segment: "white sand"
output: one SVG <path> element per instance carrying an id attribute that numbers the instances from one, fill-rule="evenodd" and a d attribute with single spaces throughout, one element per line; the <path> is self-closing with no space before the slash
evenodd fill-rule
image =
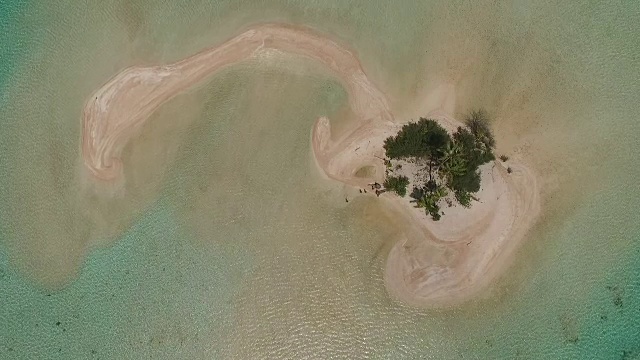
<path id="1" fill-rule="evenodd" d="M 396 133 L 400 127 L 394 120 L 385 96 L 367 77 L 355 55 L 345 47 L 309 29 L 284 25 L 268 24 L 254 27 L 221 45 L 166 66 L 126 68 L 94 93 L 85 106 L 83 120 L 83 157 L 85 166 L 97 181 L 112 182 L 123 180 L 120 155 L 123 148 L 155 110 L 163 103 L 223 68 L 271 50 L 276 50 L 313 59 L 323 64 L 338 76 L 349 95 L 349 102 L 354 114 L 355 130 L 332 140 L 330 119 L 320 117 L 314 126 L 312 144 L 317 163 L 328 177 L 352 186 L 363 187 L 373 181 L 383 182 L 384 166 L 380 159 L 384 154 L 382 145 L 385 138 Z M 466 299 L 483 289 L 510 264 L 513 252 L 534 221 L 539 210 L 539 199 L 535 175 L 523 165 L 514 162 L 509 164 L 515 171 L 509 175 L 500 163 L 484 165 L 481 189 L 478 195 L 481 201 L 469 209 L 443 207 L 446 214 L 438 223 L 429 220 L 421 209 L 414 209 L 407 199 L 384 193 L 379 200 L 399 215 L 405 235 L 390 251 L 385 273 L 387 287 L 392 294 L 405 302 L 419 306 L 447 305 Z M 431 114 L 448 129 L 453 130 L 460 124 L 445 113 L 452 108 L 451 88 L 443 87 L 446 91 L 428 100 L 426 107 L 440 110 Z M 362 178 L 355 175 L 362 166 L 371 166 L 377 170 L 372 177 Z"/>

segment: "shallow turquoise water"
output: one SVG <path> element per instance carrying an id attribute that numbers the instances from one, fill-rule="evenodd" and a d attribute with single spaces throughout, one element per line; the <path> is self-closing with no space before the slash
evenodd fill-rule
<path id="1" fill-rule="evenodd" d="M 112 249 L 95 251 L 85 265 L 85 269 L 73 284 L 61 291 L 54 292 L 35 289 L 20 276 L 7 268 L 6 258 L 2 258 L 3 323 L 7 324 L 0 331 L 3 358 L 149 358 L 181 358 L 184 353 L 204 355 L 214 357 L 221 350 L 214 345 L 197 341 L 201 336 L 219 337 L 219 332 L 229 320 L 229 303 L 234 293 L 235 285 L 243 274 L 232 266 L 231 259 L 246 257 L 242 249 L 216 247 L 205 251 L 184 245 L 187 235 L 179 233 L 166 207 L 160 201 Z M 181 288 L 169 285 L 178 282 Z"/>
<path id="2" fill-rule="evenodd" d="M 0 49 L 0 74 L 0 106 L 5 103 L 6 99 L 4 90 L 15 63 L 26 50 L 21 44 L 24 40 L 25 35 L 21 35 L 17 28 L 15 20 L 23 10 L 28 0 L 22 0 L 20 1 L 3 1 L 0 5 L 0 43 L 2 46 Z"/>
<path id="3" fill-rule="evenodd" d="M 521 102 L 503 100 L 523 89 L 510 83 L 529 72 L 539 76 L 525 77 L 523 108 L 540 106 L 539 115 L 561 164 L 546 169 L 585 189 L 574 195 L 555 194 L 529 242 L 521 249 L 517 264 L 496 288 L 497 295 L 453 310 L 419 311 L 390 302 L 381 283 L 382 258 L 376 253 L 390 234 L 359 219 L 374 203 L 356 200 L 347 208 L 336 207 L 334 191 L 305 184 L 316 175 L 307 165 L 308 131 L 315 115 L 335 112 L 345 96 L 340 88 L 319 74 L 287 76 L 287 69 L 233 70 L 193 93 L 205 100 L 203 120 L 180 130 L 188 144 L 177 154 L 181 165 L 171 167 L 161 195 L 149 204 L 115 245 L 92 251 L 75 280 L 61 291 L 43 290 L 9 264 L 8 247 L 0 245 L 0 320 L 0 359 L 61 358 L 254 358 L 262 356 L 288 358 L 412 358 L 640 359 L 640 212 L 637 158 L 640 149 L 637 95 L 640 91 L 640 46 L 636 26 L 640 21 L 640 6 L 633 2 L 585 5 L 512 2 L 501 6 L 502 15 L 486 14 L 473 6 L 454 3 L 444 9 L 426 4 L 427 33 L 452 30 L 437 21 L 439 16 L 471 31 L 477 23 L 466 18 L 468 12 L 486 17 L 498 30 L 488 34 L 496 63 L 516 63 L 495 74 L 484 68 L 492 91 L 483 98 L 511 108 Z M 304 6 L 297 2 L 281 2 L 265 16 L 319 24 L 326 17 L 330 31 L 341 33 L 364 53 L 376 43 L 358 39 L 378 33 L 369 26 L 385 19 L 373 3 L 346 5 L 330 2 Z M 18 65 L 29 49 L 38 49 L 49 25 L 33 26 L 42 17 L 41 8 L 5 2 L 0 3 L 2 105 L 12 80 L 24 80 Z M 386 49 L 379 62 L 370 58 L 364 63 L 382 69 L 403 67 L 394 51 L 404 47 L 398 58 L 413 58 L 420 43 L 411 31 L 420 18 L 413 7 L 397 5 L 379 31 Z M 25 116 L 3 111 L 1 143 L 2 240 L 14 235 L 8 209 L 21 206 L 7 201 L 19 187 L 8 174 L 21 166 L 13 160 L 14 133 L 18 122 L 43 121 L 39 112 Z M 318 96 L 313 101 L 301 99 L 297 107 L 270 109 L 271 113 L 236 116 L 253 98 L 254 79 L 274 93 L 283 92 L 290 96 L 303 90 Z M 219 206 L 196 205 L 209 211 L 195 220 L 214 219 L 195 231 L 185 224 L 189 206 L 199 200 L 189 188 L 210 185 L 211 179 L 228 187 L 205 195 Z M 171 27 L 156 29 L 147 23 L 138 31 L 147 32 L 152 54 L 164 58 L 179 57 L 152 43 L 170 38 Z M 549 63 L 526 62 L 516 50 L 529 41 L 548 53 Z M 222 2 L 213 19 L 245 10 L 242 3 Z M 245 118 L 257 119 L 263 115 L 279 132 L 238 123 Z M 258 194 L 248 191 L 264 182 L 283 184 L 281 188 Z M 189 50 L 212 43 L 207 38 L 182 46 Z M 348 30 L 349 11 L 356 9 L 365 15 L 354 15 L 355 28 Z M 286 161 L 296 164 L 289 177 L 281 175 Z M 74 127 L 74 110 L 56 110 L 69 115 L 67 127 Z M 107 76 L 123 66 L 119 63 L 101 69 Z M 218 234 L 216 241 L 202 242 L 202 234 Z M 244 139 L 264 141 L 251 147 L 242 145 Z M 230 161 L 216 154 L 222 151 L 236 155 Z M 415 76 L 402 70 L 399 82 Z M 398 76 L 396 70 L 390 70 L 382 79 Z M 402 29 L 394 45 L 394 26 Z M 242 181 L 228 175 L 244 171 Z M 60 96 L 46 93 L 53 104 Z M 306 82 L 317 83 L 311 90 L 304 88 Z M 70 150 L 77 138 L 68 137 Z M 449 41 L 462 47 L 455 35 Z M 182 25 L 182 36 L 191 32 Z M 217 233 L 207 226 L 224 228 Z M 34 154 L 18 154 L 25 160 Z"/>

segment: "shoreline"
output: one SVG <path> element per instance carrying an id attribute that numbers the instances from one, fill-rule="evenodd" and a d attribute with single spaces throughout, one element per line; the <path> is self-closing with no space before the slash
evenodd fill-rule
<path id="1" fill-rule="evenodd" d="M 396 123 L 385 96 L 367 77 L 357 57 L 347 48 L 308 28 L 277 24 L 261 24 L 250 28 L 232 39 L 172 64 L 146 67 L 132 67 L 125 69 L 112 78 L 91 96 L 83 110 L 82 153 L 85 167 L 94 179 L 105 184 L 124 182 L 120 152 L 136 134 L 153 112 L 165 102 L 223 69 L 236 63 L 273 51 L 280 51 L 316 60 L 338 77 L 349 96 L 349 103 L 354 115 L 355 128 L 337 139 L 331 139 L 331 124 L 328 118 L 320 117 L 312 128 L 312 150 L 317 164 L 326 176 L 350 186 L 364 188 L 367 183 L 384 180 L 384 166 L 378 156 L 384 157 L 383 140 L 400 130 L 401 124 Z M 468 210 L 445 209 L 448 214 L 438 223 L 429 220 L 421 209 L 415 209 L 408 199 L 389 194 L 380 195 L 383 202 L 388 202 L 404 222 L 405 238 L 396 242 L 388 256 L 385 268 L 385 284 L 390 293 L 402 301 L 415 306 L 450 305 L 467 299 L 483 289 L 510 264 L 511 255 L 535 220 L 539 211 L 539 198 L 535 175 L 523 165 L 510 162 L 515 174 L 508 175 L 499 162 L 483 170 L 482 189 L 477 195 L 484 203 L 476 209 L 478 201 Z M 444 111 L 429 113 L 447 129 L 455 129 L 459 123 L 446 114 L 447 104 Z M 355 174 L 364 167 L 370 167 L 374 172 L 363 177 Z M 444 97 L 449 103 L 453 97 L 449 94 Z M 460 228 L 460 223 L 469 224 Z"/>

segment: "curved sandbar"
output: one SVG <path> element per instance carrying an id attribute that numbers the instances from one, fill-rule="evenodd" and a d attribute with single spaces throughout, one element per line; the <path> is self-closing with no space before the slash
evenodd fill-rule
<path id="1" fill-rule="evenodd" d="M 224 43 L 172 64 L 161 66 L 126 68 L 93 94 L 84 108 L 82 150 L 84 165 L 97 181 L 116 181 L 122 177 L 121 150 L 157 108 L 176 95 L 224 68 L 262 53 L 275 50 L 311 58 L 323 64 L 338 76 L 349 95 L 349 103 L 355 116 L 356 129 L 338 139 L 332 139 L 330 121 L 326 118 L 319 118 L 313 129 L 312 146 L 318 165 L 328 177 L 353 186 L 362 186 L 372 181 L 382 181 L 384 166 L 377 156 L 383 156 L 382 144 L 385 138 L 396 133 L 398 129 L 383 93 L 370 82 L 354 54 L 343 46 L 309 29 L 277 24 L 267 24 L 254 27 Z M 401 300 L 419 306 L 447 304 L 473 295 L 496 276 L 528 229 L 538 211 L 538 199 L 534 176 L 524 166 L 513 164 L 515 173 L 508 176 L 500 164 L 492 164 L 483 171 L 483 189 L 479 195 L 482 206 L 476 205 L 470 210 L 458 210 L 458 214 L 447 214 L 441 223 L 433 223 L 419 210 L 414 209 L 407 200 L 385 194 L 380 198 L 404 220 L 405 237 L 394 246 L 387 262 L 385 277 L 388 289 Z M 355 172 L 364 166 L 371 166 L 377 171 L 368 178 L 357 177 Z M 455 127 L 457 122 L 441 114 L 439 120 L 448 128 Z"/>
<path id="2" fill-rule="evenodd" d="M 350 95 L 349 102 L 359 121 L 375 119 L 392 120 L 384 95 L 368 80 L 357 58 L 348 50 L 334 42 L 313 32 L 309 29 L 284 25 L 266 24 L 252 28 L 219 46 L 201 52 L 176 63 L 160 66 L 127 68 L 113 78 L 92 95 L 84 109 L 83 120 L 83 151 L 84 163 L 95 177 L 105 180 L 113 180 L 121 176 L 120 152 L 131 136 L 159 106 L 179 93 L 224 68 L 270 50 L 276 50 L 307 57 L 319 61 L 335 73 L 341 80 Z"/>

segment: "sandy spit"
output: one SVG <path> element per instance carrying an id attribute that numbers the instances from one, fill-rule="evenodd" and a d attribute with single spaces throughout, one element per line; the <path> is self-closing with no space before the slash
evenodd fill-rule
<path id="1" fill-rule="evenodd" d="M 356 55 L 346 47 L 308 28 L 278 24 L 261 24 L 253 27 L 226 42 L 172 64 L 157 66 L 127 68 L 108 81 L 88 99 L 83 112 L 82 154 L 85 167 L 96 183 L 123 182 L 121 151 L 156 109 L 181 92 L 203 81 L 221 69 L 272 50 L 310 58 L 323 64 L 339 78 L 349 95 L 349 103 L 354 115 L 355 130 L 332 139 L 330 119 L 323 117 L 318 119 L 312 131 L 312 147 L 318 166 L 330 178 L 355 187 L 363 188 L 372 181 L 382 182 L 384 173 L 382 144 L 385 138 L 396 133 L 401 125 L 396 123 L 385 96 L 367 77 Z M 398 215 L 404 235 L 390 251 L 385 270 L 385 282 L 390 293 L 402 301 L 415 306 L 446 306 L 468 299 L 485 288 L 510 264 L 515 250 L 537 217 L 540 206 L 536 177 L 525 165 L 514 162 L 508 164 L 515 171 L 510 175 L 500 162 L 484 165 L 482 172 L 482 188 L 477 197 L 481 200 L 470 209 L 444 208 L 446 214 L 440 222 L 433 222 L 407 200 L 385 193 L 379 199 Z M 460 123 L 440 110 L 429 115 L 442 123 L 446 129 L 455 129 Z M 355 172 L 367 165 L 376 170 L 367 177 L 358 177 Z"/>

